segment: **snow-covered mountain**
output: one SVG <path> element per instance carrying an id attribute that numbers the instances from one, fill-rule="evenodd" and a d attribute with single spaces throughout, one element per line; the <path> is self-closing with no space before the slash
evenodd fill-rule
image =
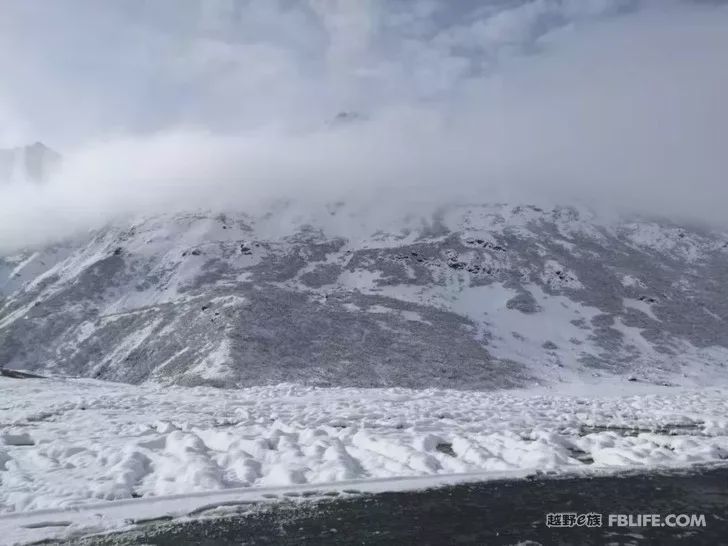
<path id="1" fill-rule="evenodd" d="M 68 242 L 0 258 L 0 365 L 33 371 L 68 374 L 136 383 L 152 380 L 188 385 L 203 384 L 234 386 L 292 382 L 320 385 L 485 388 L 518 386 L 614 375 L 656 382 L 706 383 L 728 376 L 728 234 L 634 218 L 609 221 L 573 207 L 543 208 L 500 204 L 447 206 L 429 215 L 375 218 L 340 202 L 317 209 L 283 204 L 256 214 L 181 214 L 151 217 L 102 229 Z"/>
<path id="2" fill-rule="evenodd" d="M 61 159 L 60 155 L 40 142 L 33 144 L 14 148 L 0 149 L 0 184 L 17 183 L 43 183 L 57 167 Z"/>

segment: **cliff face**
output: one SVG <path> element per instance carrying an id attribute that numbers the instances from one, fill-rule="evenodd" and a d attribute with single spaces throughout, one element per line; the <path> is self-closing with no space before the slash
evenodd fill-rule
<path id="1" fill-rule="evenodd" d="M 320 385 L 496 388 L 618 375 L 656 382 L 701 383 L 724 377 L 728 354 L 728 238 L 725 234 L 637 219 L 603 222 L 582 209 L 505 205 L 445 206 L 432 216 L 409 216 L 372 227 L 343 203 L 313 211 L 299 212 L 288 206 L 256 214 L 184 214 L 145 218 L 127 225 L 115 225 L 66 243 L 0 259 L 0 363 L 7 367 L 141 383 L 147 381 L 235 386 L 293 381 Z"/>

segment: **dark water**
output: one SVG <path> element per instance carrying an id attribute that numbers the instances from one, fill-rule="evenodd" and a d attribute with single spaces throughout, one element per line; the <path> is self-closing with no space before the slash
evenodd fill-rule
<path id="1" fill-rule="evenodd" d="M 664 474 L 490 482 L 452 486 L 415 492 L 344 496 L 330 500 L 268 505 L 230 516 L 185 522 L 157 523 L 127 534 L 76 540 L 73 544 L 185 546 L 252 545 L 400 544 L 442 545 L 449 544 L 600 544 L 728 544 L 728 468 L 696 471 L 688 474 Z M 705 528 L 629 527 L 608 527 L 606 517 L 610 514 L 706 514 Z M 604 519 L 602 528 L 577 527 L 556 529 L 545 526 L 546 512 L 601 513 Z"/>

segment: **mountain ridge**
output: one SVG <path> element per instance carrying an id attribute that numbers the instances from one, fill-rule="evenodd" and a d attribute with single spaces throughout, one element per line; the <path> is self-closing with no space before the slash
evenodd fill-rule
<path id="1" fill-rule="evenodd" d="M 32 371 L 92 377 L 134 383 L 154 381 L 187 385 L 206 384 L 225 387 L 291 382 L 319 385 L 478 388 L 517 387 L 613 375 L 653 382 L 701 383 L 724 378 L 728 359 L 727 304 L 728 240 L 727 234 L 646 220 L 602 221 L 585 208 L 500 204 L 444 206 L 429 215 L 402 215 L 384 222 L 364 218 L 346 203 L 329 204 L 313 211 L 284 203 L 258 213 L 187 213 L 153 216 L 131 223 L 120 222 L 67 242 L 0 259 L 0 365 Z"/>

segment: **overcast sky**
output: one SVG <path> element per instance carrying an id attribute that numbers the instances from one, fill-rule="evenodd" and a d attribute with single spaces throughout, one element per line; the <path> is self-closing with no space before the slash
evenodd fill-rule
<path id="1" fill-rule="evenodd" d="M 227 132 L 268 124 L 303 126 L 318 123 L 342 110 L 374 112 L 383 106 L 423 101 L 454 102 L 457 90 L 474 78 L 492 75 L 509 57 L 537 53 L 550 33 L 635 10 L 640 4 L 631 0 L 442 1 L 430 0 L 123 0 L 105 3 L 94 0 L 0 0 L 0 62 L 2 77 L 0 96 L 4 142 L 42 138 L 62 148 L 118 133 L 143 134 L 185 125 Z"/>
<path id="2" fill-rule="evenodd" d="M 728 128 L 728 7 L 724 2 L 675 0 L 121 0 L 0 0 L 0 147 L 41 140 L 65 154 L 63 173 L 43 190 L 14 187 L 0 189 L 0 244 L 34 241 L 39 218 L 54 218 L 53 233 L 101 221 L 113 215 L 165 207 L 225 206 L 244 207 L 255 198 L 317 194 L 324 198 L 388 188 L 397 193 L 420 192 L 441 200 L 452 194 L 520 199 L 585 200 L 717 223 L 725 222 L 724 203 L 728 203 L 728 153 L 725 135 Z M 331 123 L 342 110 L 362 114 L 356 123 Z"/>

